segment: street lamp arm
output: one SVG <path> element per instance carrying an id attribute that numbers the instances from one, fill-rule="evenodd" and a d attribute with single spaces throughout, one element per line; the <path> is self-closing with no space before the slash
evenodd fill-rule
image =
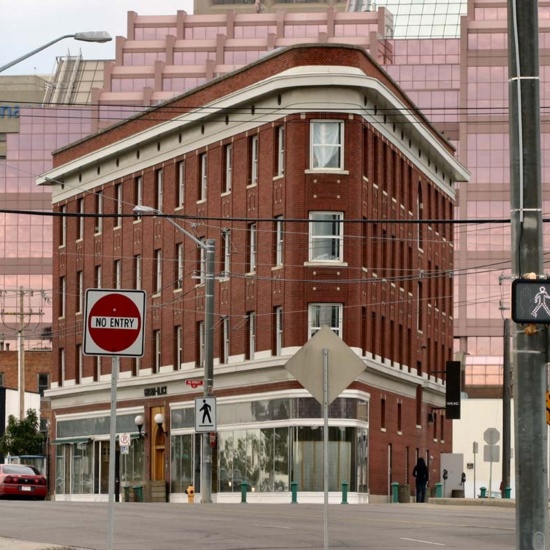
<path id="1" fill-rule="evenodd" d="M 89 42 L 96 42 L 103 43 L 112 40 L 111 36 L 107 33 L 103 31 L 97 32 L 86 32 L 63 35 L 41 46 L 6 64 L 0 67 L 0 73 L 26 59 L 56 43 L 67 38 L 73 38 L 77 40 Z"/>

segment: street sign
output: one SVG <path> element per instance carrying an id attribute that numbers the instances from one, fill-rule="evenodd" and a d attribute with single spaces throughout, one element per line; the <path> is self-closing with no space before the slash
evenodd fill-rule
<path id="1" fill-rule="evenodd" d="M 122 433 L 124 434 L 120 434 L 119 439 L 119 444 L 121 447 L 124 446 L 130 446 L 131 442 L 130 434 L 126 433 Z"/>
<path id="2" fill-rule="evenodd" d="M 489 462 L 491 463 L 500 461 L 500 445 L 484 445 L 484 462 Z"/>
<path id="3" fill-rule="evenodd" d="M 122 455 L 126 455 L 129 454 L 129 446 L 121 445 L 120 446 L 120 452 Z"/>
<path id="4" fill-rule="evenodd" d="M 516 323 L 533 324 L 537 323 L 546 324 L 550 324 L 550 280 L 542 279 L 517 279 L 512 282 L 512 318 Z"/>
<path id="5" fill-rule="evenodd" d="M 216 407 L 216 397 L 201 397 L 195 399 L 195 432 L 213 432 L 217 431 L 217 425 L 216 420 L 217 416 Z"/>
<path id="6" fill-rule="evenodd" d="M 142 357 L 144 352 L 144 330 L 145 292 L 138 290 L 88 289 L 86 293 L 86 300 L 84 346 L 83 354 L 87 355 L 137 357 Z"/>
<path id="7" fill-rule="evenodd" d="M 495 445 L 499 442 L 500 438 L 500 434 L 498 430 L 495 428 L 488 428 L 484 433 L 484 441 L 489 445 Z"/>

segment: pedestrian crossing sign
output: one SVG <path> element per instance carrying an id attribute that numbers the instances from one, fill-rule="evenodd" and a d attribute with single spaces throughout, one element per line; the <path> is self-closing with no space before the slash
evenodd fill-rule
<path id="1" fill-rule="evenodd" d="M 204 432 L 213 432 L 217 431 L 217 424 L 216 419 L 217 415 L 216 410 L 216 398 L 211 396 L 207 397 L 195 398 L 195 431 L 199 433 Z"/>

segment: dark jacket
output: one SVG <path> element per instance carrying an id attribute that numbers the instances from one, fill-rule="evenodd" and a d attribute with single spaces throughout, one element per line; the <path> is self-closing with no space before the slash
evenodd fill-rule
<path id="1" fill-rule="evenodd" d="M 425 462 L 423 458 L 419 458 L 416 465 L 413 470 L 413 475 L 416 479 L 416 484 L 424 484 L 428 482 L 429 478 L 428 473 L 428 469 Z"/>

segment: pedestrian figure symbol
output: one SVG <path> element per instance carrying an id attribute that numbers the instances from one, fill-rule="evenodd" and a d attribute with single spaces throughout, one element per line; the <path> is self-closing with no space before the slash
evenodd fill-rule
<path id="1" fill-rule="evenodd" d="M 212 422 L 210 414 L 211 407 L 204 398 L 203 400 L 203 404 L 201 408 L 199 409 L 202 413 L 203 411 L 202 420 L 203 425 L 207 422 L 212 425 Z"/>
<path id="2" fill-rule="evenodd" d="M 216 398 L 212 396 L 204 396 L 195 398 L 195 431 L 205 433 L 215 432 L 217 428 L 216 424 L 217 420 L 216 405 Z"/>
<path id="3" fill-rule="evenodd" d="M 538 293 L 536 294 L 534 299 L 535 303 L 535 307 L 531 312 L 532 316 L 536 318 L 538 313 L 541 308 L 545 310 L 550 317 L 550 310 L 546 304 L 546 300 L 550 300 L 550 296 L 547 292 L 545 287 L 541 286 Z"/>

